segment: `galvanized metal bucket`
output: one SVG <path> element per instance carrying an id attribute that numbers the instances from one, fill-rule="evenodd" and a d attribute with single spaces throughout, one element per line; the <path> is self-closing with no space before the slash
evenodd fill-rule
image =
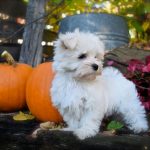
<path id="1" fill-rule="evenodd" d="M 127 23 L 125 19 L 123 17 L 115 15 L 103 13 L 90 13 L 86 14 L 82 14 L 71 16 L 69 16 L 61 20 L 60 25 L 59 33 L 63 33 L 70 32 L 74 31 L 78 27 L 80 31 L 87 32 L 91 32 L 97 34 L 102 41 L 104 42 L 106 51 L 107 50 L 111 50 L 118 47 L 128 44 L 129 40 L 129 35 Z"/>

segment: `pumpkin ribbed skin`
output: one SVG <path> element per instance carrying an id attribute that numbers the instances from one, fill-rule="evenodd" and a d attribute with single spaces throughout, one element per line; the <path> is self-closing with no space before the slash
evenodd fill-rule
<path id="1" fill-rule="evenodd" d="M 0 64 L 0 112 L 9 112 L 19 110 L 26 106 L 26 95 L 25 91 L 26 87 L 26 82 L 28 77 L 32 70 L 32 66 L 31 68 L 30 66 L 25 64 L 19 64 L 21 63 L 14 65 L 16 66 L 5 64 Z"/>
<path id="2" fill-rule="evenodd" d="M 50 94 L 50 89 L 52 82 L 54 74 L 52 70 L 52 62 L 48 62 L 39 65 L 34 69 L 29 79 L 28 78 L 27 86 L 26 90 L 27 102 L 28 107 L 31 112 L 38 120 L 43 121 L 61 122 L 62 121 L 62 117 L 60 115 L 58 111 L 52 104 Z"/>

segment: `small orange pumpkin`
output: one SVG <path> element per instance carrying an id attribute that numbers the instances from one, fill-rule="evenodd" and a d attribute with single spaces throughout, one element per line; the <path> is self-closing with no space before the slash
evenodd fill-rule
<path id="1" fill-rule="evenodd" d="M 26 106 L 26 93 L 25 95 L 26 83 L 27 79 L 32 70 L 32 67 L 26 64 L 16 63 L 8 52 L 4 51 L 5 52 L 1 55 L 6 58 L 9 63 L 5 64 L 0 64 L 0 112 L 9 112 L 22 109 L 22 108 Z"/>
<path id="2" fill-rule="evenodd" d="M 52 70 L 52 62 L 49 62 L 38 65 L 35 69 L 34 69 L 29 79 L 28 79 L 26 91 L 27 103 L 28 107 L 31 112 L 38 120 L 43 121 L 61 122 L 62 120 L 62 118 L 58 111 L 52 104 L 50 94 L 50 89 L 54 74 Z"/>

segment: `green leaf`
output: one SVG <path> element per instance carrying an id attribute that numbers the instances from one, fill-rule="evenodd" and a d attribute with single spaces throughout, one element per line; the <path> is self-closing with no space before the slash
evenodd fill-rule
<path id="1" fill-rule="evenodd" d="M 119 122 L 115 121 L 112 121 L 108 124 L 107 129 L 108 130 L 112 130 L 121 129 L 124 125 Z"/>
<path id="2" fill-rule="evenodd" d="M 23 2 L 28 3 L 30 1 L 28 0 L 23 0 Z"/>
<path id="3" fill-rule="evenodd" d="M 52 0 L 53 3 L 59 4 L 61 1 L 62 0 Z"/>
<path id="4" fill-rule="evenodd" d="M 71 5 L 75 2 L 72 0 L 65 0 L 65 2 L 67 5 Z"/>
<path id="5" fill-rule="evenodd" d="M 136 20 L 132 20 L 131 24 L 137 31 L 138 32 L 143 32 L 143 29 L 141 24 L 139 24 L 141 23 Z"/>
<path id="6" fill-rule="evenodd" d="M 150 3 L 145 3 L 145 5 L 144 9 L 145 13 L 150 13 Z"/>
<path id="7" fill-rule="evenodd" d="M 143 30 L 146 31 L 148 30 L 150 26 L 150 22 L 149 21 L 145 21 L 142 26 Z"/>

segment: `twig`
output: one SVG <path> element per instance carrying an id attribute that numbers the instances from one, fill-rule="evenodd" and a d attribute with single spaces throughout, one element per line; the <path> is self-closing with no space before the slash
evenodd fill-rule
<path id="1" fill-rule="evenodd" d="M 147 88 L 142 86 L 136 85 L 138 87 L 143 89 L 150 90 L 150 88 Z"/>

